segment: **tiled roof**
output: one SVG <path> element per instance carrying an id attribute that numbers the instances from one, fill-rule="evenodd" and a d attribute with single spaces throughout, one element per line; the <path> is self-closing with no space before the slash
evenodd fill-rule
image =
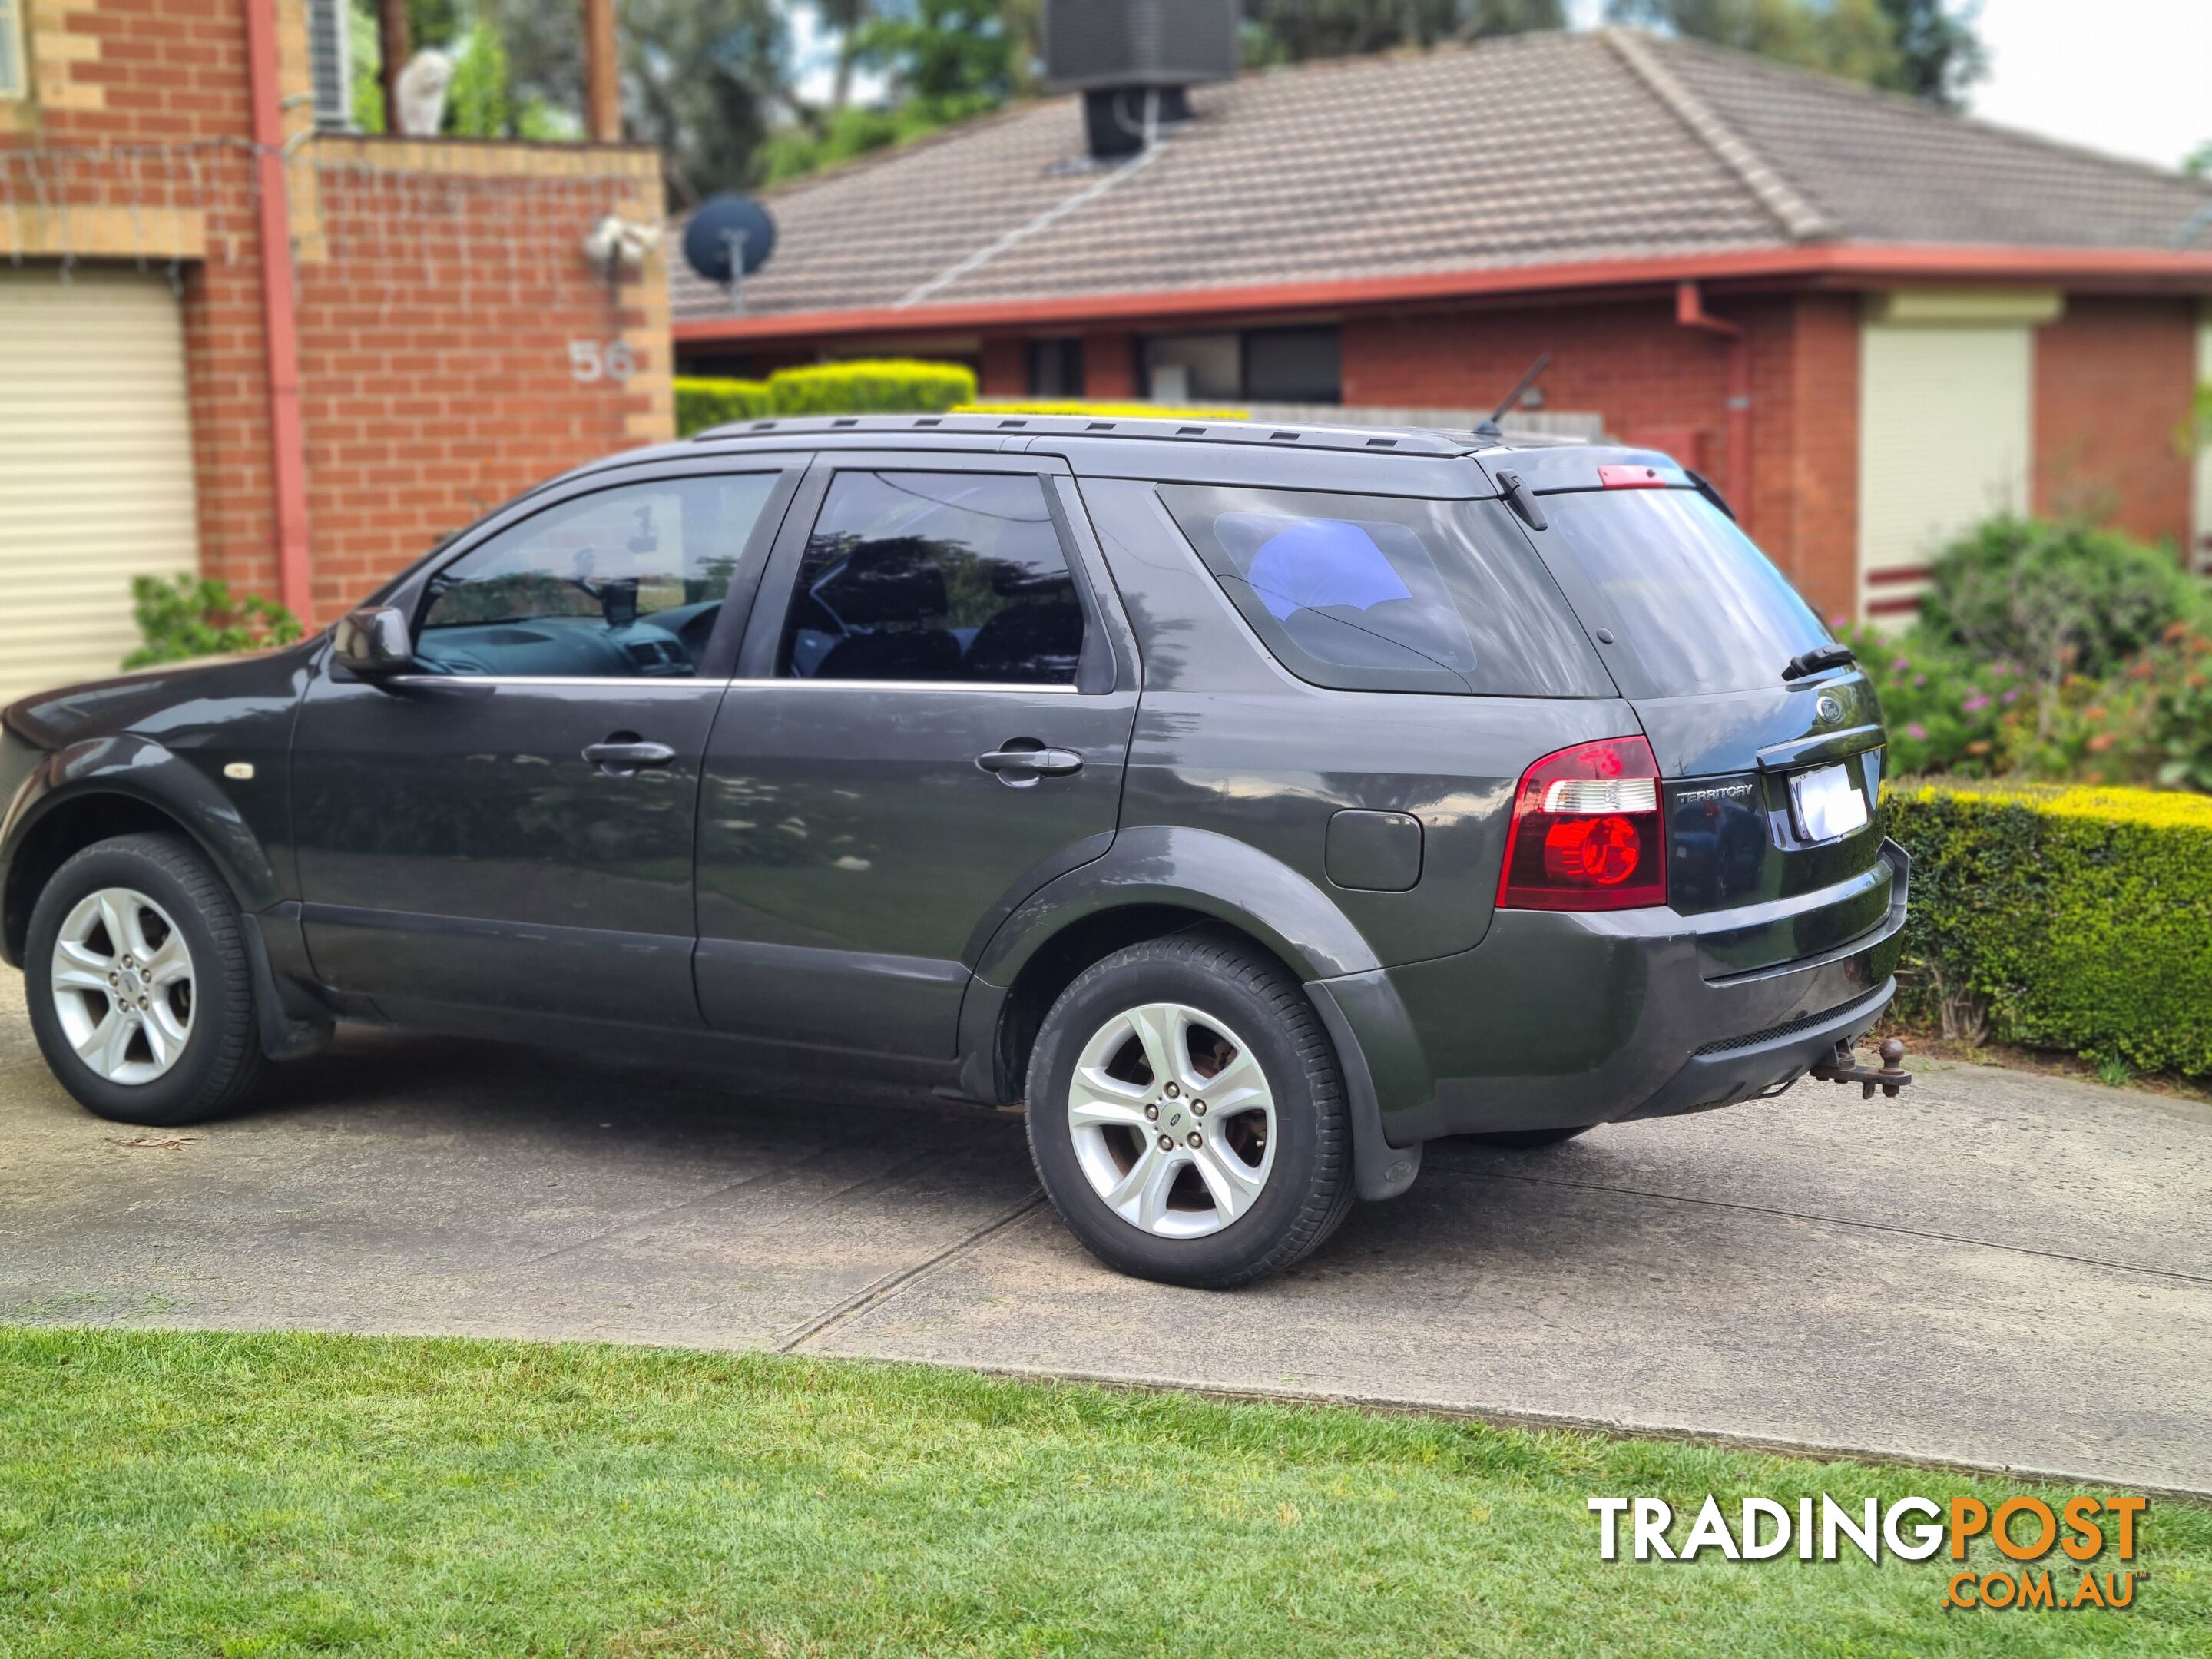
<path id="1" fill-rule="evenodd" d="M 907 305 L 922 325 L 933 307 L 1339 280 L 1774 248 L 1832 240 L 2166 248 L 2212 195 L 2200 182 L 1990 126 L 1714 47 L 1613 32 L 1522 35 L 1493 42 L 1255 73 L 1192 94 L 1197 118 L 1134 166 L 1103 169 L 1085 159 L 1079 103 L 1065 97 L 1024 106 L 770 193 L 781 237 L 775 260 L 744 285 L 751 315 Z M 727 298 L 674 261 L 678 321 L 728 316 Z M 2198 222 L 2193 246 L 2212 250 L 2212 223 Z"/>

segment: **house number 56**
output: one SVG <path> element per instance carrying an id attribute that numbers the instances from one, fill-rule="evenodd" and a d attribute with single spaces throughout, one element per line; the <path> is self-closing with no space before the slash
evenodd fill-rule
<path id="1" fill-rule="evenodd" d="M 620 339 L 602 344 L 593 340 L 571 341 L 568 349 L 571 377 L 580 384 L 591 384 L 605 380 L 623 384 L 634 375 L 637 367 L 633 349 Z"/>

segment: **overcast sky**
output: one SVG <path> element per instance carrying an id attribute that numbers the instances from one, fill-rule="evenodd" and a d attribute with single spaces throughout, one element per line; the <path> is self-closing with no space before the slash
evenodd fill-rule
<path id="1" fill-rule="evenodd" d="M 1990 55 L 1990 74 L 1970 93 L 1971 112 L 1990 120 L 2172 168 L 2212 137 L 2212 0 L 1982 0 L 1976 27 Z M 1569 0 L 1569 13 L 1577 24 L 1593 23 L 1603 14 L 1603 0 Z"/>
<path id="2" fill-rule="evenodd" d="M 1972 94 L 1972 112 L 1986 118 L 2171 167 L 2212 137 L 2212 0 L 1986 0 L 1978 24 L 1991 58 L 1991 74 Z"/>

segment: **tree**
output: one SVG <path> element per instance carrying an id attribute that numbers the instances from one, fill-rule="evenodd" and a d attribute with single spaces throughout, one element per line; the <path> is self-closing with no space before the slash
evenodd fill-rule
<path id="1" fill-rule="evenodd" d="M 1245 0 L 1243 58 L 1250 67 L 1368 53 L 1406 46 L 1428 46 L 1449 41 L 1566 26 L 1563 0 Z"/>
<path id="2" fill-rule="evenodd" d="M 896 99 L 915 100 L 925 113 L 943 120 L 957 119 L 1001 104 L 1013 94 L 1020 75 L 1024 44 L 1010 26 L 1001 0 L 884 0 L 874 9 L 878 14 L 853 31 L 853 62 L 885 73 Z"/>
<path id="3" fill-rule="evenodd" d="M 2212 177 L 2212 140 L 2209 140 L 2182 161 L 2182 172 L 2192 177 Z"/>
<path id="4" fill-rule="evenodd" d="M 1889 78 L 1877 83 L 1953 110 L 1963 108 L 1965 90 L 1988 73 L 1987 54 L 1972 24 L 1979 3 L 1955 14 L 1941 0 L 1881 0 L 1881 9 L 1891 22 L 1898 59 Z"/>
<path id="5" fill-rule="evenodd" d="M 1607 15 L 1612 21 L 1644 24 L 1868 85 L 1887 85 L 1902 71 L 1895 31 L 1885 9 L 1893 0 L 1608 0 Z"/>

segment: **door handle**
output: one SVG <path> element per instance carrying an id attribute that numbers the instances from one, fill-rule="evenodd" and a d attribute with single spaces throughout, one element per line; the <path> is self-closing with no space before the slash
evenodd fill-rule
<path id="1" fill-rule="evenodd" d="M 976 763 L 981 769 L 1000 775 L 1005 781 L 1030 781 L 1041 777 L 1066 775 L 1080 770 L 1085 763 L 1082 755 L 1073 750 L 1051 748 L 1022 749 L 1009 748 L 993 750 L 977 757 Z"/>
<path id="2" fill-rule="evenodd" d="M 675 760 L 677 751 L 665 744 L 622 736 L 586 746 L 581 750 L 582 758 L 613 776 L 623 777 L 634 775 L 640 769 L 665 766 Z"/>

